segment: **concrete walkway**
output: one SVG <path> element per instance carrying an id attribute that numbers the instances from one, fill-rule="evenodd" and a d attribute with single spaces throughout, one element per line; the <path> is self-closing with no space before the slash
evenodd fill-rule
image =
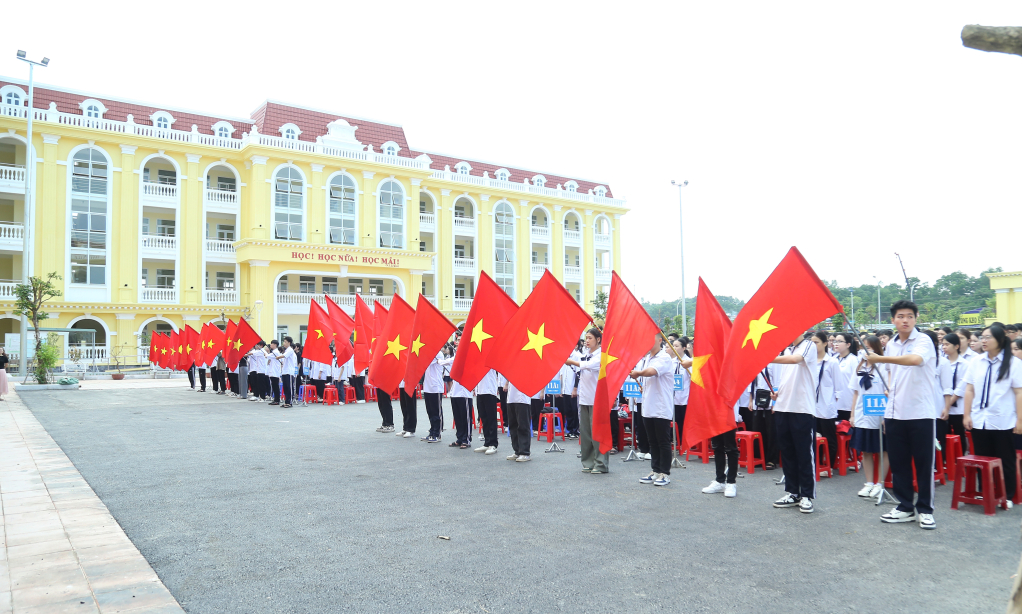
<path id="1" fill-rule="evenodd" d="M 0 589 L 0 614 L 80 612 L 182 613 L 182 609 L 82 476 L 14 392 L 0 403 Z"/>

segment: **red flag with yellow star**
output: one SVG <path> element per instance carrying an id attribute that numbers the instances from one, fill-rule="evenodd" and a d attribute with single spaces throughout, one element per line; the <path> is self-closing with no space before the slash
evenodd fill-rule
<path id="1" fill-rule="evenodd" d="M 164 367 L 173 370 L 177 370 L 178 357 L 179 333 L 177 330 L 170 333 L 167 348 L 166 361 Z"/>
<path id="2" fill-rule="evenodd" d="M 369 372 L 369 377 L 374 386 L 390 394 L 396 393 L 404 376 L 411 339 L 411 334 L 416 312 L 400 296 L 394 294 L 389 312 L 384 309 L 386 322 L 374 345 L 373 360 Z M 377 301 L 376 307 L 379 311 L 382 307 Z"/>
<path id="3" fill-rule="evenodd" d="M 731 320 L 700 277 L 697 296 L 690 392 L 681 443 L 682 449 L 687 449 L 700 442 L 735 428 L 736 424 L 733 405 L 719 395 L 717 391 L 721 367 L 724 361 L 724 351 L 731 332 Z"/>
<path id="4" fill-rule="evenodd" d="M 493 338 L 500 333 L 519 307 L 484 270 L 480 275 L 478 284 L 455 359 L 451 366 L 451 378 L 470 390 L 474 388 L 490 369 L 486 364 L 486 359 L 494 343 Z"/>
<path id="5" fill-rule="evenodd" d="M 496 338 L 485 363 L 501 373 L 522 392 L 530 396 L 534 395 L 548 384 L 575 348 L 581 332 L 591 320 L 589 315 L 547 269 L 530 295 Z"/>
<path id="6" fill-rule="evenodd" d="M 175 358 L 175 369 L 182 371 L 187 370 L 190 363 L 187 352 L 187 343 L 189 336 L 187 331 L 191 329 L 185 325 L 178 332 L 178 337 Z"/>
<path id="7" fill-rule="evenodd" d="M 718 392 L 722 397 L 733 405 L 760 371 L 797 337 L 808 328 L 844 309 L 818 277 L 796 247 L 792 247 L 776 268 L 740 312 L 735 320 L 725 351 Z"/>
<path id="8" fill-rule="evenodd" d="M 592 439 L 600 444 L 600 453 L 605 454 L 613 447 L 610 414 L 619 391 L 628 375 L 644 354 L 648 353 L 660 329 L 629 290 L 619 276 L 613 271 L 601 347 L 600 363 L 592 421 Z"/>
<path id="9" fill-rule="evenodd" d="M 183 360 L 183 366 L 186 370 L 194 363 L 200 362 L 197 358 L 200 351 L 200 337 L 199 333 L 187 325 L 184 326 L 185 334 L 185 357 Z"/>
<path id="10" fill-rule="evenodd" d="M 356 295 L 354 353 L 354 373 L 359 374 L 370 365 L 372 341 L 374 337 L 374 313 L 358 294 Z"/>
<path id="11" fill-rule="evenodd" d="M 156 353 L 157 351 L 157 345 L 158 333 L 154 332 L 150 334 L 150 343 L 148 357 L 150 363 L 155 363 L 157 359 Z"/>
<path id="12" fill-rule="evenodd" d="M 404 375 L 405 391 L 409 396 L 413 395 L 416 386 L 430 364 L 457 329 L 455 325 L 446 317 L 424 296 L 420 294 L 418 298 L 414 319 L 409 338 L 411 341 Z"/>
<path id="13" fill-rule="evenodd" d="M 349 315 L 328 296 L 325 296 L 328 314 L 330 318 L 330 325 L 334 333 L 334 348 L 337 364 L 342 365 L 348 361 L 354 354 L 354 349 L 350 338 L 355 327 L 355 322 Z"/>
<path id="14" fill-rule="evenodd" d="M 241 358 L 260 340 L 260 336 L 251 327 L 244 318 L 240 318 L 233 336 L 228 346 L 225 358 L 230 368 L 233 369 L 237 368 Z"/>
<path id="15" fill-rule="evenodd" d="M 160 368 L 166 368 L 166 363 L 168 350 L 169 334 L 154 333 L 155 342 L 154 347 L 156 353 L 155 362 Z"/>
<path id="16" fill-rule="evenodd" d="M 206 364 L 212 366 L 218 353 L 222 351 L 226 344 L 226 332 L 211 322 L 208 326 L 206 335 L 206 345 L 204 351 L 204 359 Z"/>
<path id="17" fill-rule="evenodd" d="M 306 340 L 302 350 L 302 357 L 312 361 L 331 365 L 333 360 L 333 355 L 330 349 L 331 340 L 336 342 L 335 332 L 330 319 L 327 314 L 317 301 L 313 300 L 310 303 L 310 311 L 308 320 Z"/>

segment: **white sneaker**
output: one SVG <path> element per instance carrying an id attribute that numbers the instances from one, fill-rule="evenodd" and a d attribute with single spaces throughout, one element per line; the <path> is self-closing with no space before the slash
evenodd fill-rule
<path id="1" fill-rule="evenodd" d="M 382 427 L 384 433 L 390 433 L 395 431 L 395 427 L 393 426 L 385 426 L 387 427 Z"/>
<path id="2" fill-rule="evenodd" d="M 869 497 L 874 498 L 878 497 L 883 488 L 883 485 L 879 483 L 873 485 L 872 489 L 870 490 Z"/>
<path id="3" fill-rule="evenodd" d="M 707 487 L 703 488 L 701 492 L 705 494 L 714 494 L 721 493 L 725 491 L 725 485 L 714 480 Z"/>
<path id="4" fill-rule="evenodd" d="M 1013 505 L 1013 503 L 1009 498 L 1006 502 L 1007 508 L 1008 510 L 1012 509 Z"/>
<path id="5" fill-rule="evenodd" d="M 381 426 L 379 427 L 377 427 L 376 432 L 382 433 L 385 432 L 385 427 Z"/>
<path id="6" fill-rule="evenodd" d="M 814 506 L 811 498 L 807 497 L 802 497 L 799 502 L 799 511 L 803 513 L 814 513 Z"/>
<path id="7" fill-rule="evenodd" d="M 899 510 L 895 507 L 888 512 L 882 515 L 881 518 L 882 522 L 889 523 L 900 523 L 916 521 L 917 520 L 915 511 L 907 512 Z"/>
<path id="8" fill-rule="evenodd" d="M 496 453 L 497 452 L 497 448 L 495 446 L 491 446 L 486 449 L 485 455 L 492 455 Z"/>
<path id="9" fill-rule="evenodd" d="M 482 446 L 474 449 L 474 452 L 483 453 L 487 452 L 490 448 L 486 446 Z"/>
<path id="10" fill-rule="evenodd" d="M 506 457 L 506 459 L 510 461 L 516 461 L 518 457 L 518 455 L 516 454 L 512 454 Z"/>
<path id="11" fill-rule="evenodd" d="M 919 513 L 918 516 L 918 523 L 920 528 L 927 529 L 935 529 L 936 527 L 935 521 L 932 514 Z"/>
<path id="12" fill-rule="evenodd" d="M 652 457 L 650 453 L 639 453 L 638 452 L 637 457 L 644 460 L 651 460 Z"/>
<path id="13" fill-rule="evenodd" d="M 414 433 L 410 432 L 405 432 L 403 435 L 404 438 L 412 438 L 414 437 Z"/>
<path id="14" fill-rule="evenodd" d="M 861 490 L 857 493 L 859 497 L 868 498 L 872 496 L 871 493 L 873 488 L 875 484 L 871 482 L 867 482 Z"/>
<path id="15" fill-rule="evenodd" d="M 647 484 L 652 484 L 655 480 L 659 474 L 652 472 L 647 475 L 639 478 L 640 483 Z"/>
<path id="16" fill-rule="evenodd" d="M 671 481 L 668 475 L 663 473 L 659 473 L 653 483 L 656 486 L 664 486 L 669 485 Z"/>
<path id="17" fill-rule="evenodd" d="M 528 455 L 521 455 L 523 456 L 519 456 L 516 458 L 516 462 L 527 462 L 531 460 L 531 457 Z"/>
<path id="18" fill-rule="evenodd" d="M 737 491 L 736 484 L 732 484 L 728 483 L 729 484 L 725 484 L 724 491 L 724 496 L 727 498 L 733 498 L 737 496 Z"/>
<path id="19" fill-rule="evenodd" d="M 402 437 L 405 435 L 406 431 L 402 431 L 398 432 L 395 432 L 396 436 Z"/>

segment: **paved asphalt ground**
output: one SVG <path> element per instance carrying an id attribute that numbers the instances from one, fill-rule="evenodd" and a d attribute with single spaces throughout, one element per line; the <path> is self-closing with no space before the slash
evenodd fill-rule
<path id="1" fill-rule="evenodd" d="M 375 404 L 283 409 L 180 389 L 25 393 L 22 398 L 84 476 L 183 607 L 190 613 L 322 612 L 456 612 L 460 613 L 587 612 L 900 612 L 1003 612 L 1019 558 L 1021 508 L 987 518 L 977 509 L 950 511 L 950 485 L 937 488 L 937 530 L 926 532 L 912 524 L 883 526 L 878 508 L 854 495 L 863 481 L 855 475 L 821 481 L 815 515 L 771 508 L 782 489 L 771 482 L 780 472 L 759 472 L 739 480 L 736 500 L 698 492 L 712 479 L 712 465 L 689 463 L 663 488 L 638 484 L 649 463 L 612 461 L 612 474 L 593 476 L 581 473 L 574 442 L 565 454 L 535 453 L 531 463 L 509 463 L 510 440 L 502 436 L 499 455 L 489 456 L 449 448 L 451 429 L 437 445 L 373 432 L 380 422 Z M 426 411 L 419 402 L 420 435 Z M 450 428 L 450 405 L 445 399 L 446 426 Z"/>

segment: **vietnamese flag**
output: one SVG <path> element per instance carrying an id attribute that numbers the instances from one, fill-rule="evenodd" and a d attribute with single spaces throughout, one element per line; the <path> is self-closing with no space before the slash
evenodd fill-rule
<path id="1" fill-rule="evenodd" d="M 626 286 L 616 272 L 612 272 L 611 288 L 606 313 L 606 321 L 602 336 L 601 358 L 592 417 L 592 439 L 600 444 L 600 454 L 606 454 L 613 446 L 610 414 L 624 381 L 643 355 L 649 352 L 660 329 Z"/>
<path id="2" fill-rule="evenodd" d="M 315 362 L 331 365 L 333 361 L 333 355 L 329 347 L 332 340 L 336 342 L 334 330 L 331 325 L 330 319 L 327 314 L 317 301 L 313 300 L 310 303 L 310 312 L 308 321 L 306 342 L 302 351 L 302 357 Z"/>
<path id="3" fill-rule="evenodd" d="M 325 296 L 329 316 L 334 334 L 334 351 L 337 363 L 340 366 L 347 362 L 355 353 L 350 339 L 355 326 L 355 321 L 339 306 L 328 296 Z"/>
<path id="4" fill-rule="evenodd" d="M 410 334 L 411 343 L 404 374 L 405 392 L 410 396 L 414 396 L 414 390 L 425 371 L 457 328 L 450 320 L 446 317 L 424 296 L 420 293 Z"/>
<path id="5" fill-rule="evenodd" d="M 234 344 L 235 338 L 237 335 L 237 325 L 233 320 L 228 320 L 225 333 L 224 345 L 221 348 L 223 358 L 229 368 L 232 368 L 230 366 L 229 357 Z"/>
<path id="6" fill-rule="evenodd" d="M 200 348 L 196 362 L 200 364 L 208 364 L 206 357 L 206 353 L 210 337 L 210 329 L 213 325 L 211 323 L 207 323 L 200 328 Z"/>
<path id="7" fill-rule="evenodd" d="M 216 357 L 224 348 L 226 344 L 226 333 L 213 323 L 209 323 L 208 328 L 208 335 L 205 350 L 204 357 L 206 364 L 213 366 Z"/>
<path id="8" fill-rule="evenodd" d="M 186 325 L 184 327 L 185 334 L 184 355 L 183 362 L 186 369 L 190 368 L 191 364 L 196 362 L 196 358 L 201 348 L 199 347 L 200 337 L 197 331 Z"/>
<path id="9" fill-rule="evenodd" d="M 170 333 L 168 344 L 167 367 L 173 370 L 177 370 L 178 357 L 179 335 L 179 331 L 174 331 Z"/>
<path id="10" fill-rule="evenodd" d="M 161 368 L 171 368 L 172 350 L 172 337 L 174 333 L 170 332 L 162 335 L 160 343 L 160 358 L 158 363 Z"/>
<path id="11" fill-rule="evenodd" d="M 166 346 L 167 337 L 160 333 L 153 333 L 153 346 L 155 354 L 153 362 L 158 366 L 163 367 L 163 363 L 165 362 L 165 356 L 167 351 Z"/>
<path id="12" fill-rule="evenodd" d="M 796 247 L 792 247 L 784 258 L 740 312 L 735 321 L 727 344 L 717 393 L 732 406 L 737 401 L 745 388 L 759 372 L 798 336 L 802 334 L 810 327 L 844 309 L 818 277 Z"/>
<path id="13" fill-rule="evenodd" d="M 378 348 L 378 340 L 381 336 L 389 316 L 389 311 L 379 301 L 375 301 L 373 312 L 374 319 L 372 333 L 370 339 L 370 345 L 371 351 L 370 362 L 372 361 L 372 357 L 375 356 Z"/>
<path id="14" fill-rule="evenodd" d="M 470 390 L 474 388 L 490 369 L 486 364 L 486 360 L 494 343 L 493 338 L 500 333 L 518 309 L 517 303 L 505 293 L 484 270 L 480 275 L 478 285 L 464 329 L 464 333 L 450 371 L 451 378 Z"/>
<path id="15" fill-rule="evenodd" d="M 581 331 L 591 319 L 578 303 L 547 269 L 532 292 L 494 341 L 487 359 L 486 364 L 506 377 L 520 391 L 530 396 L 534 395 L 548 384 L 575 348 Z"/>
<path id="16" fill-rule="evenodd" d="M 374 345 L 374 354 L 368 377 L 374 386 L 390 394 L 396 394 L 404 375 L 411 342 L 411 334 L 416 312 L 398 295 L 394 295 L 389 312 L 387 313 L 385 325 Z M 378 310 L 382 307 L 377 303 Z"/>
<path id="17" fill-rule="evenodd" d="M 241 359 L 261 338 L 251 327 L 244 318 L 240 318 L 233 338 L 227 349 L 227 354 L 225 357 L 231 369 L 236 369 Z"/>
<path id="18" fill-rule="evenodd" d="M 158 333 L 154 332 L 150 334 L 150 343 L 148 355 L 149 361 L 150 363 L 154 363 L 156 361 L 155 352 L 157 351 L 156 346 L 156 342 Z"/>
<path id="19" fill-rule="evenodd" d="M 359 295 L 356 295 L 354 351 L 354 371 L 359 374 L 368 367 L 371 361 L 371 349 L 374 327 L 374 315 L 372 311 Z"/>
<path id="20" fill-rule="evenodd" d="M 731 320 L 700 277 L 697 297 L 690 393 L 681 444 L 682 449 L 686 450 L 698 443 L 725 432 L 735 429 L 736 425 L 733 404 L 718 394 L 718 384 L 726 346 L 732 331 Z"/>

